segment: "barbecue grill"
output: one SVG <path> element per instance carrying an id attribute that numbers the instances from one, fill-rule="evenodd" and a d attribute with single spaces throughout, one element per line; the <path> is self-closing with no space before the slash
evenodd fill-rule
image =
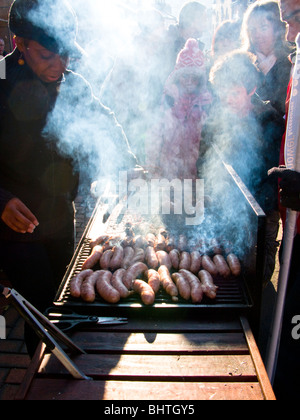
<path id="1" fill-rule="evenodd" d="M 201 304 L 195 305 L 180 298 L 176 304 L 163 290 L 158 293 L 154 305 L 150 307 L 143 305 L 139 296 L 134 295 L 116 304 L 106 303 L 99 295 L 94 303 L 86 303 L 79 299 L 73 298 L 70 293 L 70 282 L 81 270 L 84 262 L 91 252 L 91 243 L 94 238 L 102 234 L 113 236 L 123 234 L 128 226 L 132 226 L 136 233 L 147 224 L 149 229 L 163 225 L 168 230 L 173 229 L 173 233 L 184 232 L 188 238 L 192 231 L 194 235 L 198 228 L 202 235 L 205 230 L 206 220 L 214 218 L 214 211 L 208 210 L 201 228 L 181 225 L 178 216 L 167 215 L 158 222 L 156 216 L 152 217 L 133 214 L 127 207 L 127 197 L 100 197 L 61 284 L 56 296 L 54 305 L 72 309 L 78 313 L 87 314 L 128 316 L 132 311 L 161 316 L 170 316 L 171 312 L 177 315 L 188 313 L 197 316 L 204 312 L 211 312 L 226 311 L 242 313 L 246 312 L 253 323 L 252 327 L 256 332 L 260 313 L 262 286 L 262 274 L 264 245 L 263 244 L 265 220 L 265 214 L 236 173 L 232 168 L 220 160 L 218 170 L 223 180 L 226 184 L 226 193 L 233 197 L 239 208 L 243 210 L 243 216 L 241 220 L 247 221 L 245 226 L 242 222 L 231 227 L 229 240 L 234 244 L 235 239 L 243 232 L 243 242 L 246 242 L 241 259 L 243 269 L 240 277 L 233 277 L 226 279 L 219 277 L 215 279 L 215 284 L 219 287 L 216 300 L 204 298 Z M 218 226 L 218 231 L 222 231 L 222 227 Z M 236 214 L 237 219 L 240 214 Z M 172 221 L 176 220 L 176 225 Z"/>

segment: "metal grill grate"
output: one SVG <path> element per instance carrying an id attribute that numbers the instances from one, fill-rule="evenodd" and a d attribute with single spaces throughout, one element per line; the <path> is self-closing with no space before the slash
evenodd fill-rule
<path id="1" fill-rule="evenodd" d="M 98 205 L 84 234 L 58 292 L 55 303 L 57 305 L 69 306 L 81 311 L 95 312 L 110 308 L 142 308 L 143 306 L 138 295 L 134 295 L 113 305 L 107 303 L 98 296 L 93 304 L 87 304 L 79 299 L 75 299 L 71 296 L 69 287 L 71 279 L 79 273 L 86 258 L 90 255 L 91 249 L 90 243 L 96 232 L 100 233 L 99 229 L 101 225 L 101 234 L 105 233 L 110 235 L 123 233 L 127 223 L 133 223 L 133 216 L 127 213 L 122 213 L 122 204 L 115 207 L 110 216 L 107 218 L 107 213 Z M 157 294 L 155 303 L 152 308 L 169 309 L 167 308 L 184 309 L 218 309 L 247 309 L 252 307 L 251 299 L 242 277 L 225 279 L 220 277 L 215 279 L 215 284 L 219 287 L 216 300 L 211 300 L 204 297 L 202 304 L 196 305 L 181 299 L 176 303 L 162 290 Z M 103 216 L 106 220 L 103 226 Z M 142 223 L 139 219 L 136 223 Z M 152 219 L 151 223 L 156 223 Z"/>

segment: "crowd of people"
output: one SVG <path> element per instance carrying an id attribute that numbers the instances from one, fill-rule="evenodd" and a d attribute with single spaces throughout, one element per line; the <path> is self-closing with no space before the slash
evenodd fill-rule
<path id="1" fill-rule="evenodd" d="M 15 37 L 16 49 L 5 57 L 7 79 L 1 81 L 0 102 L 0 268 L 4 270 L 14 287 L 42 311 L 52 303 L 56 291 L 74 251 L 74 213 L 73 204 L 80 182 L 99 176 L 99 166 L 114 177 L 121 170 L 131 170 L 138 166 L 146 170 L 149 177 L 191 179 L 204 176 L 213 148 L 217 147 L 223 159 L 233 167 L 266 213 L 267 219 L 265 246 L 264 287 L 269 283 L 274 271 L 280 215 L 283 219 L 286 207 L 300 211 L 300 174 L 278 167 L 285 164 L 282 153 L 285 136 L 287 107 L 286 101 L 292 73 L 296 37 L 300 30 L 299 17 L 300 9 L 298 0 L 266 0 L 253 2 L 240 20 L 222 22 L 212 35 L 212 45 L 207 47 L 201 40 L 202 33 L 208 30 L 205 6 L 195 1 L 188 2 L 182 9 L 178 23 L 167 28 L 160 12 L 153 10 L 138 14 L 140 31 L 129 54 L 117 59 L 98 92 L 92 92 L 90 85 L 83 77 L 69 70 L 69 59 L 84 60 L 84 53 L 76 41 L 77 18 L 65 0 L 15 0 L 10 10 L 9 25 Z M 295 392 L 299 389 L 300 362 L 286 354 L 299 354 L 299 344 L 283 334 L 276 392 L 286 399 L 286 368 L 296 373 L 291 379 Z M 297 259 L 299 255 L 300 219 L 298 222 L 287 300 L 285 324 L 287 336 L 292 315 L 300 314 L 300 270 Z M 27 329 L 27 342 L 30 353 L 34 352 L 32 333 Z M 35 13 L 47 19 L 31 19 Z M 278 194 L 278 177 L 283 180 Z M 61 18 L 52 30 L 57 14 Z M 272 177 L 267 172 L 274 167 Z M 85 137 L 92 139 L 88 146 Z M 293 367 L 285 365 L 293 360 Z M 91 167 L 90 155 L 94 157 Z"/>

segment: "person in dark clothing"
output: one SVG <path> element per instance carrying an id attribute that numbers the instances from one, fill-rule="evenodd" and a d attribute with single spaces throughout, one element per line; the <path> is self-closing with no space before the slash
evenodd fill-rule
<path id="1" fill-rule="evenodd" d="M 285 113 L 285 100 L 287 89 L 289 83 L 292 64 L 289 58 L 292 49 L 286 40 L 286 33 L 287 31 L 286 24 L 280 20 L 280 9 L 277 1 L 268 0 L 254 2 L 248 9 L 245 15 L 242 30 L 245 46 L 247 50 L 255 55 L 257 65 L 261 72 L 261 82 L 258 87 L 257 92 L 261 98 L 266 101 L 270 101 L 272 106 L 283 116 Z"/>
<path id="2" fill-rule="evenodd" d="M 73 202 L 77 194 L 80 176 L 89 174 L 91 179 L 100 174 L 94 170 L 103 162 L 111 162 L 105 166 L 106 175 L 117 176 L 119 170 L 133 168 L 137 162 L 130 150 L 127 138 L 112 112 L 93 96 L 90 86 L 82 77 L 67 70 L 68 58 L 81 56 L 82 51 L 76 43 L 76 16 L 65 0 L 15 0 L 10 9 L 9 22 L 10 28 L 16 37 L 16 48 L 13 53 L 5 57 L 6 67 L 6 79 L 1 81 L 0 102 L 0 265 L 8 277 L 13 287 L 42 312 L 52 304 L 56 291 L 74 252 L 74 213 Z M 35 345 L 31 332 L 26 331 L 26 338 L 29 354 L 33 354 Z M 94 140 L 89 146 L 84 142 L 85 136 Z M 94 168 L 88 159 L 92 153 L 95 159 Z M 89 165 L 87 170 L 83 165 L 87 160 Z"/>
<path id="3" fill-rule="evenodd" d="M 204 179 L 207 168 L 210 164 L 212 146 L 216 146 L 225 162 L 233 167 L 244 183 L 267 215 L 267 224 L 265 245 L 266 251 L 264 279 L 266 285 L 271 278 L 275 267 L 275 258 L 278 246 L 277 239 L 279 224 L 279 215 L 276 182 L 269 180 L 267 174 L 270 163 L 278 163 L 281 140 L 284 130 L 284 120 L 272 107 L 269 103 L 263 102 L 256 93 L 256 89 L 259 78 L 259 73 L 252 56 L 246 52 L 236 51 L 221 58 L 211 70 L 210 79 L 217 98 L 215 107 L 212 106 L 209 118 L 202 132 L 203 142 L 200 146 L 200 157 L 198 163 L 199 177 Z"/>

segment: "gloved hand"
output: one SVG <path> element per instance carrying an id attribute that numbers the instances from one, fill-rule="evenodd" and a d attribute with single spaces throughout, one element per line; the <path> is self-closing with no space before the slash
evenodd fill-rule
<path id="1" fill-rule="evenodd" d="M 268 173 L 269 176 L 274 178 L 275 177 L 281 180 L 279 186 L 280 184 L 280 194 L 281 202 L 282 206 L 289 208 L 295 211 L 300 211 L 300 173 L 298 172 L 287 169 L 286 167 L 281 166 L 278 168 L 272 168 Z"/>

